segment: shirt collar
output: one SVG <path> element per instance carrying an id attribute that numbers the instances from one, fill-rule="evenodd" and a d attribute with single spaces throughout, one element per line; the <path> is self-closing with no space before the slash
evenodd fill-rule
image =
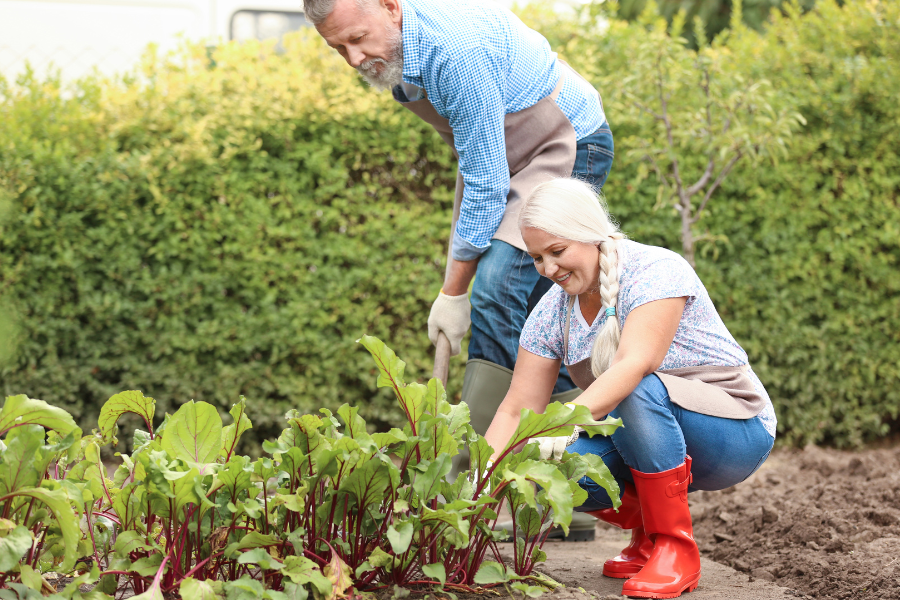
<path id="1" fill-rule="evenodd" d="M 403 78 L 407 83 L 418 84 L 420 80 L 421 72 L 421 67 L 419 57 L 419 35 L 418 16 L 411 0 L 401 0 L 402 12 L 402 27 L 403 59 L 404 63 L 403 70 Z"/>

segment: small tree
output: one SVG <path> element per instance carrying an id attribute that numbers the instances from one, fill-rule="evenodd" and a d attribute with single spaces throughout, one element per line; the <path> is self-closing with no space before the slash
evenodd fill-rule
<path id="1" fill-rule="evenodd" d="M 650 1 L 640 19 L 648 33 L 628 49 L 632 76 L 605 84 L 619 89 L 618 117 L 639 124 L 639 133 L 621 140 L 628 149 L 626 155 L 646 163 L 640 172 L 642 179 L 655 172 L 659 182 L 657 207 L 672 206 L 680 217 L 683 256 L 694 266 L 696 244 L 703 240 L 723 239 L 712 233 L 698 231 L 698 225 L 706 207 L 729 173 L 746 157 L 755 165 L 765 158 L 776 161 L 803 118 L 795 109 L 791 97 L 777 94 L 768 81 L 748 79 L 736 65 L 732 51 L 726 43 L 732 36 L 757 36 L 741 23 L 740 1 L 735 1 L 730 30 L 711 45 L 707 41 L 700 18 L 693 22 L 700 50 L 690 50 L 681 36 L 686 15 L 682 11 L 673 21 L 670 35 L 665 20 L 658 16 L 655 4 Z"/>

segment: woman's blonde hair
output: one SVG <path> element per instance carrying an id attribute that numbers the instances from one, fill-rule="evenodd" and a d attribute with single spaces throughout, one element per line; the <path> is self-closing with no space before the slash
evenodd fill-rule
<path id="1" fill-rule="evenodd" d="M 557 237 L 597 246 L 599 250 L 599 287 L 602 303 L 602 312 L 617 308 L 619 286 L 618 241 L 625 237 L 605 209 L 597 192 L 586 182 L 573 178 L 558 178 L 537 186 L 525 202 L 519 216 L 519 229 L 527 227 L 539 229 Z M 598 377 L 610 367 L 618 347 L 621 333 L 618 316 L 609 316 L 596 338 L 591 353 L 591 366 L 593 374 Z"/>

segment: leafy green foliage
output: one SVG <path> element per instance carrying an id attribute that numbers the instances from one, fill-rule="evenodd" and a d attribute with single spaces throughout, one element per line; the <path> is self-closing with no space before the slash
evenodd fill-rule
<path id="1" fill-rule="evenodd" d="M 689 41 L 696 47 L 698 40 L 703 34 L 698 35 L 701 28 L 710 39 L 725 31 L 737 21 L 757 30 L 763 30 L 772 13 L 776 13 L 790 1 L 782 0 L 655 0 L 617 0 L 616 16 L 629 20 L 637 20 L 647 9 L 648 5 L 658 4 L 659 12 L 669 23 L 685 17 L 689 25 L 685 33 Z M 805 10 L 810 10 L 815 4 L 816 0 L 789 0 Z M 698 20 L 702 23 L 702 28 L 692 25 Z"/>
<path id="2" fill-rule="evenodd" d="M 534 566 L 545 558 L 538 540 L 516 540 L 517 559 L 511 569 L 483 562 L 487 552 L 497 556 L 495 524 L 499 507 L 506 501 L 535 535 L 554 522 L 567 529 L 573 508 L 587 497 L 577 482 L 586 475 L 603 484 L 618 498 L 616 483 L 597 457 L 565 454 L 560 462 L 535 461 L 533 444 L 519 455 L 506 448 L 490 468 L 461 473 L 454 482 L 447 479 L 452 457 L 468 444 L 474 455 L 494 454 L 484 439 L 471 430 L 465 405 L 452 406 L 437 379 L 425 385 L 403 381 L 405 363 L 379 339 L 365 335 L 360 341 L 376 360 L 378 385 L 390 388 L 407 419 L 402 429 L 371 436 L 357 408 L 344 404 L 335 414 L 323 407 L 319 416 L 290 411 L 280 437 L 263 445 L 270 456 L 255 459 L 232 452 L 236 438 L 250 430 L 244 398 L 231 409 L 233 423 L 225 427 L 212 404 L 188 401 L 156 427 L 151 419 L 153 400 L 134 390 L 113 395 L 101 409 L 99 430 L 85 437 L 75 428 L 63 436 L 54 428 L 62 411 L 23 396 L 9 397 L 0 415 L 38 408 L 56 419 L 9 429 L 0 448 L 0 588 L 43 590 L 42 571 L 69 572 L 89 557 L 93 565 L 78 584 L 94 584 L 93 600 L 107 600 L 127 587 L 143 600 L 159 600 L 178 589 L 184 599 L 343 598 L 350 593 L 392 585 L 467 590 L 470 586 L 513 582 L 530 597 L 554 584 L 531 574 Z M 593 433 L 612 434 L 619 421 L 594 422 L 586 408 L 553 403 L 543 415 L 524 411 L 514 442 L 526 442 L 531 436 L 570 432 L 577 425 Z M 111 479 L 100 459 L 100 447 L 112 443 L 119 419 L 130 413 L 142 415 L 148 428 Z M 78 588 L 69 586 L 53 600 L 77 598 Z"/>

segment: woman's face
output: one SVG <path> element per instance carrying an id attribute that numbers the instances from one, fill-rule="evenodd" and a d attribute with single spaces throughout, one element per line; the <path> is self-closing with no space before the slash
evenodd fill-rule
<path id="1" fill-rule="evenodd" d="M 595 245 L 578 242 L 554 236 L 540 229 L 525 226 L 521 232 L 529 254 L 533 258 L 535 266 L 541 275 L 549 278 L 562 287 L 570 295 L 577 295 L 598 290 L 599 264 L 599 251 Z"/>

